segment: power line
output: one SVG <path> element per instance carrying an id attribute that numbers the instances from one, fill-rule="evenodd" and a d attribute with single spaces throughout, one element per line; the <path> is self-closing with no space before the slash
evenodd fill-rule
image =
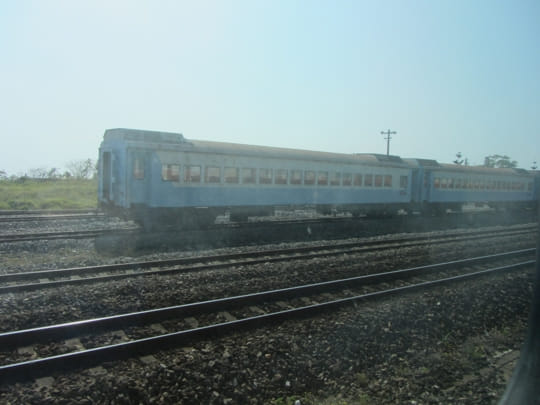
<path id="1" fill-rule="evenodd" d="M 386 131 L 381 131 L 381 134 L 386 135 L 386 138 L 384 138 L 387 142 L 387 155 L 389 155 L 389 150 L 390 140 L 392 139 L 391 135 L 398 133 L 396 131 L 392 131 L 389 129 L 385 132 Z"/>

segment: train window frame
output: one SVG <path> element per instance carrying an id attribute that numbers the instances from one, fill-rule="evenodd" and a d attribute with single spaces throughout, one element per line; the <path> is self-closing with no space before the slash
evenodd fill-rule
<path id="1" fill-rule="evenodd" d="M 201 165 L 184 165 L 184 183 L 200 183 L 202 178 L 202 170 Z"/>
<path id="2" fill-rule="evenodd" d="M 353 176 L 353 186 L 356 187 L 362 187 L 363 185 L 367 185 L 365 183 L 366 176 L 365 176 L 360 173 L 355 173 Z M 364 184 L 363 182 L 364 180 Z"/>
<path id="3" fill-rule="evenodd" d="M 259 184 L 270 185 L 268 184 L 273 184 L 273 169 L 269 168 L 260 168 L 259 170 L 259 174 L 258 178 L 259 180 Z"/>
<path id="4" fill-rule="evenodd" d="M 375 187 L 383 187 L 383 176 L 381 174 L 377 174 L 373 177 L 375 177 L 374 182 Z"/>
<path id="5" fill-rule="evenodd" d="M 393 178 L 392 180 L 392 175 L 384 175 L 383 178 L 383 187 L 388 188 L 392 188 Z"/>
<path id="6" fill-rule="evenodd" d="M 256 168 L 242 168 L 241 173 L 242 177 L 241 178 L 242 184 L 256 184 L 257 176 L 257 172 Z"/>
<path id="7" fill-rule="evenodd" d="M 138 180 L 144 180 L 145 178 L 145 166 L 144 157 L 142 156 L 135 155 L 133 159 L 133 169 L 132 171 L 133 179 Z"/>
<path id="8" fill-rule="evenodd" d="M 449 188 L 447 186 L 448 179 L 444 177 L 440 179 L 440 187 L 441 189 L 445 189 Z"/>
<path id="9" fill-rule="evenodd" d="M 348 187 L 352 186 L 353 182 L 353 177 L 352 173 L 343 173 L 342 176 L 342 186 L 347 187 Z"/>
<path id="10" fill-rule="evenodd" d="M 365 175 L 364 176 L 364 186 L 368 187 L 372 187 L 373 185 L 373 174 L 367 174 Z"/>
<path id="11" fill-rule="evenodd" d="M 162 164 L 161 177 L 163 181 L 172 182 L 179 182 L 180 180 L 181 170 L 181 166 L 178 164 Z"/>
<path id="12" fill-rule="evenodd" d="M 400 178 L 400 188 L 402 189 L 406 189 L 408 186 L 408 175 L 401 175 Z"/>
<path id="13" fill-rule="evenodd" d="M 307 170 L 305 171 L 304 172 L 304 185 L 315 185 L 316 181 L 316 172 L 313 170 Z"/>
<path id="14" fill-rule="evenodd" d="M 204 182 L 208 184 L 220 184 L 221 182 L 221 167 L 217 166 L 207 166 L 206 165 L 205 170 Z"/>
<path id="15" fill-rule="evenodd" d="M 292 169 L 290 175 L 290 184 L 295 185 L 301 185 L 303 180 L 303 171 L 298 169 Z"/>
<path id="16" fill-rule="evenodd" d="M 237 167 L 224 167 L 224 172 L 223 170 L 224 176 L 224 182 L 228 184 L 239 184 L 240 179 L 239 172 L 239 168 Z"/>
<path id="17" fill-rule="evenodd" d="M 328 185 L 328 171 L 318 171 L 317 174 L 317 185 L 320 186 L 324 186 Z"/>
<path id="18" fill-rule="evenodd" d="M 276 169 L 275 171 L 274 184 L 283 185 L 289 184 L 288 183 L 288 169 Z"/>
<path id="19" fill-rule="evenodd" d="M 341 184 L 341 173 L 339 172 L 331 172 L 330 175 L 329 182 L 330 186 L 340 186 Z"/>

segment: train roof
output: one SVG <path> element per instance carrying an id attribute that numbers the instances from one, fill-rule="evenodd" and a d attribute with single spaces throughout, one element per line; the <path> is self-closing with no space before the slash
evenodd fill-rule
<path id="1" fill-rule="evenodd" d="M 449 171 L 458 172 L 477 174 L 486 174 L 509 175 L 530 175 L 527 170 L 518 168 L 493 168 L 482 166 L 468 166 L 453 164 L 449 164 L 441 163 L 439 166 L 444 169 Z"/>
<path id="2" fill-rule="evenodd" d="M 482 166 L 474 166 L 445 163 L 440 163 L 435 160 L 427 159 L 420 159 L 416 158 L 414 159 L 402 159 L 406 162 L 412 165 L 432 170 L 441 170 L 453 172 L 459 172 L 465 174 L 474 174 L 519 175 L 530 175 L 531 173 L 525 169 L 517 168 L 493 168 Z"/>
<path id="3" fill-rule="evenodd" d="M 233 143 L 187 139 L 180 133 L 119 128 L 105 130 L 104 141 L 113 140 L 122 140 L 149 145 L 158 144 L 163 148 L 181 150 L 189 150 L 222 154 L 229 154 L 258 157 L 279 158 L 329 162 L 398 167 L 415 168 L 421 167 L 427 169 L 476 174 L 519 175 L 532 176 L 535 175 L 528 170 L 513 168 L 489 168 L 481 166 L 470 166 L 442 163 L 432 159 L 410 158 L 402 158 L 398 156 L 368 153 L 354 153 L 348 154 L 286 148 Z"/>
<path id="4" fill-rule="evenodd" d="M 104 134 L 104 140 L 110 140 L 117 139 L 140 142 L 163 143 L 177 144 L 186 142 L 184 136 L 180 133 L 165 132 L 122 128 L 107 129 Z"/>
<path id="5" fill-rule="evenodd" d="M 259 157 L 278 158 L 347 163 L 355 164 L 409 167 L 409 165 L 398 156 L 364 153 L 354 154 L 324 152 L 307 150 L 253 145 L 233 143 L 186 139 L 182 134 L 163 132 L 118 128 L 106 130 L 104 136 L 104 140 L 119 139 L 140 143 L 153 144 L 161 144 L 165 147 L 178 148 L 178 150 L 188 150 L 224 154 L 230 154 Z"/>
<path id="6" fill-rule="evenodd" d="M 352 154 L 325 152 L 299 149 L 285 148 L 221 142 L 193 140 L 189 140 L 195 149 L 207 151 L 207 152 L 236 154 L 262 157 L 277 158 L 285 158 L 315 161 L 343 162 L 345 163 L 393 166 L 408 166 L 400 157 L 396 156 L 387 157 L 386 155 L 364 153 L 360 154 Z"/>

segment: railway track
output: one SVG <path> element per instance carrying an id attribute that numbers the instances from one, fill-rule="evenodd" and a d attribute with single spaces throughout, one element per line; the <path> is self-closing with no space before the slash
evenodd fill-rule
<path id="1" fill-rule="evenodd" d="M 144 355 L 170 347 L 192 344 L 196 340 L 221 336 L 225 334 L 289 319 L 315 315 L 323 311 L 335 310 L 343 306 L 391 296 L 490 275 L 500 272 L 533 268 L 535 263 L 535 248 L 497 254 L 349 278 L 249 294 L 113 316 L 10 332 L 0 334 L 1 362 L 0 381 L 11 381 L 39 377 L 63 370 L 93 366 L 104 362 Z"/>
<path id="2" fill-rule="evenodd" d="M 89 210 L 16 210 L 0 210 L 0 222 L 17 222 L 40 221 L 65 220 L 80 219 L 98 219 L 105 218 L 104 213 L 94 210 L 89 209 Z"/>
<path id="3" fill-rule="evenodd" d="M 6 293 L 37 290 L 44 288 L 58 287 L 70 285 L 104 282 L 151 275 L 165 275 L 217 269 L 238 266 L 254 265 L 262 263 L 279 262 L 336 256 L 346 254 L 362 253 L 399 248 L 420 246 L 424 245 L 461 242 L 481 238 L 493 238 L 532 235 L 536 232 L 536 225 L 524 225 L 513 229 L 497 232 L 482 230 L 464 233 L 459 231 L 436 236 L 431 235 L 427 236 L 401 237 L 367 241 L 352 242 L 293 248 L 207 256 L 106 265 L 2 274 L 0 276 L 0 293 Z"/>
<path id="4" fill-rule="evenodd" d="M 101 229 L 94 229 L 96 230 L 73 231 L 42 232 L 38 233 L 24 233 L 4 234 L 0 235 L 0 243 L 9 243 L 25 241 L 49 240 L 66 239 L 84 239 L 93 238 L 106 235 L 113 235 L 117 236 L 120 235 L 124 237 L 128 237 L 135 231 L 128 229 L 121 230 Z"/>

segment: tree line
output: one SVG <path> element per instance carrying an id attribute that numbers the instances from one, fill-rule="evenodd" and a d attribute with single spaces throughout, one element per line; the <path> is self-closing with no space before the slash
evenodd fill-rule
<path id="1" fill-rule="evenodd" d="M 505 155 L 494 154 L 485 157 L 484 162 L 481 166 L 491 168 L 518 168 L 518 162 Z M 469 164 L 468 159 L 460 152 L 456 153 L 456 159 L 452 162 L 455 164 L 468 166 Z M 531 165 L 531 170 L 535 170 L 538 168 L 536 160 Z"/>
<path id="2" fill-rule="evenodd" d="M 58 168 L 34 168 L 21 175 L 9 175 L 5 170 L 0 170 L 0 180 L 7 181 L 24 181 L 29 179 L 36 180 L 44 180 L 79 179 L 92 179 L 97 178 L 97 161 L 90 159 L 80 160 L 72 161 L 66 164 L 66 169 L 62 170 Z"/>

